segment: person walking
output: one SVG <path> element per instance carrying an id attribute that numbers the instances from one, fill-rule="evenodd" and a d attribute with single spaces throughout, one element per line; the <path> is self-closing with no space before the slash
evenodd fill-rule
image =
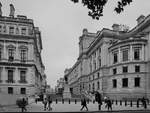
<path id="1" fill-rule="evenodd" d="M 44 98 L 43 102 L 44 106 L 44 111 L 46 111 L 47 103 L 47 98 Z"/>
<path id="2" fill-rule="evenodd" d="M 52 110 L 51 103 L 52 105 L 52 99 L 49 95 L 48 100 L 48 109 L 49 111 Z"/>
<path id="3" fill-rule="evenodd" d="M 142 104 L 145 109 L 147 108 L 147 102 L 146 98 L 143 97 L 141 100 Z"/>
<path id="4" fill-rule="evenodd" d="M 22 113 L 23 112 L 28 110 L 26 108 L 27 102 L 25 99 L 26 98 L 23 98 L 21 104 Z"/>
<path id="5" fill-rule="evenodd" d="M 98 110 L 101 110 L 102 101 L 101 94 L 98 92 L 96 92 L 95 97 L 95 99 L 98 104 Z"/>
<path id="6" fill-rule="evenodd" d="M 82 98 L 81 101 L 82 108 L 79 110 L 82 111 L 84 107 L 85 107 L 88 112 L 87 102 L 86 104 L 86 99 L 84 98 Z"/>
<path id="7" fill-rule="evenodd" d="M 112 103 L 109 97 L 108 97 L 106 101 L 107 107 L 109 112 L 109 108 L 112 112 Z"/>

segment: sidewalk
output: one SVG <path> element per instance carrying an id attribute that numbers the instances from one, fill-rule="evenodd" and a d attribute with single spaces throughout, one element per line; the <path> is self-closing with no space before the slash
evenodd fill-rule
<path id="1" fill-rule="evenodd" d="M 74 102 L 72 102 L 70 104 L 67 102 L 66 101 L 63 105 L 62 102 L 58 102 L 56 105 L 56 102 L 53 102 L 52 104 L 52 108 L 53 108 L 52 112 L 70 112 L 68 111 L 73 112 L 80 112 L 81 105 L 80 101 L 79 103 L 78 101 L 76 105 Z M 117 104 L 119 105 L 113 104 L 113 111 L 130 111 L 128 110 L 132 111 L 133 110 L 137 111 L 141 110 L 139 111 L 143 110 L 142 111 L 145 109 L 142 107 L 141 108 L 141 104 L 138 109 L 137 106 L 134 104 L 136 103 L 133 103 L 133 107 L 130 107 L 130 105 L 124 106 L 126 105 L 119 106 L 121 105 Z M 51 112 L 49 111 L 44 111 L 43 105 L 42 102 L 38 102 L 36 105 L 36 103 L 32 103 L 27 106 L 28 113 L 29 112 Z M 19 108 L 15 105 L 16 106 L 8 106 L 10 107 L 6 106 L 4 107 L 4 111 L 0 111 L 3 112 L 19 112 L 22 110 Z M 98 105 L 97 103 L 93 104 L 91 101 L 89 104 L 87 104 L 89 111 L 99 112 L 98 111 Z M 102 111 L 107 111 L 107 108 L 106 110 L 104 103 L 102 106 Z M 150 105 L 147 106 L 149 107 L 145 110 L 148 111 L 150 112 Z"/>

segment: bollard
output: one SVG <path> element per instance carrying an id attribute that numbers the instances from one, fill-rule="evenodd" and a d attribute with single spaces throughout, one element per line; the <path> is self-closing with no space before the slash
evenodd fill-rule
<path id="1" fill-rule="evenodd" d="M 132 107 L 132 99 L 130 102 L 130 107 Z"/>
<path id="2" fill-rule="evenodd" d="M 118 104 L 116 99 L 116 106 Z"/>
<path id="3" fill-rule="evenodd" d="M 64 99 L 62 99 L 62 104 L 64 104 Z"/>
<path id="4" fill-rule="evenodd" d="M 77 101 L 75 98 L 75 103 L 76 105 Z"/>
<path id="5" fill-rule="evenodd" d="M 89 98 L 87 101 L 88 105 L 89 103 Z"/>
<path id="6" fill-rule="evenodd" d="M 93 104 L 95 104 L 95 100 L 93 100 Z"/>
<path id="7" fill-rule="evenodd" d="M 69 100 L 69 105 L 70 103 L 70 98 Z"/>
<path id="8" fill-rule="evenodd" d="M 114 100 L 112 100 L 112 105 L 114 102 Z"/>
<path id="9" fill-rule="evenodd" d="M 139 108 L 139 100 L 137 100 L 137 108 Z"/>
<path id="10" fill-rule="evenodd" d="M 120 104 L 122 107 L 122 100 L 120 100 Z"/>
<path id="11" fill-rule="evenodd" d="M 56 105 L 57 103 L 57 98 L 56 100 Z"/>
<path id="12" fill-rule="evenodd" d="M 125 100 L 125 106 L 127 106 L 127 100 Z"/>

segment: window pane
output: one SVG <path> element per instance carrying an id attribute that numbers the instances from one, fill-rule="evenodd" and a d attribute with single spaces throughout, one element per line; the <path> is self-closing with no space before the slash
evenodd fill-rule
<path id="1" fill-rule="evenodd" d="M 122 51 L 123 61 L 128 61 L 128 50 L 124 50 Z"/>
<path id="2" fill-rule="evenodd" d="M 116 88 L 117 86 L 117 80 L 115 79 L 112 80 L 113 84 L 113 88 Z"/>
<path id="3" fill-rule="evenodd" d="M 13 81 L 13 70 L 8 70 L 8 81 Z"/>
<path id="4" fill-rule="evenodd" d="M 135 87 L 140 87 L 140 77 L 136 77 L 135 80 Z"/>
<path id="5" fill-rule="evenodd" d="M 21 88 L 20 94 L 21 93 L 22 94 L 26 94 L 26 88 Z"/>
<path id="6" fill-rule="evenodd" d="M 12 87 L 8 87 L 8 94 L 13 94 L 13 88 Z"/>
<path id="7" fill-rule="evenodd" d="M 114 75 L 117 74 L 117 69 L 115 68 L 114 67 L 113 72 Z"/>
<path id="8" fill-rule="evenodd" d="M 135 66 L 135 72 L 140 72 L 140 66 Z"/>
<path id="9" fill-rule="evenodd" d="M 128 78 L 123 78 L 122 81 L 122 87 L 128 87 Z"/>
<path id="10" fill-rule="evenodd" d="M 127 73 L 128 71 L 128 67 L 127 66 L 123 66 L 123 73 Z"/>
<path id="11" fill-rule="evenodd" d="M 118 57 L 117 53 L 114 53 L 114 63 L 117 63 L 118 61 Z"/>
<path id="12" fill-rule="evenodd" d="M 134 49 L 134 58 L 135 60 L 139 60 L 140 58 L 140 49 Z"/>

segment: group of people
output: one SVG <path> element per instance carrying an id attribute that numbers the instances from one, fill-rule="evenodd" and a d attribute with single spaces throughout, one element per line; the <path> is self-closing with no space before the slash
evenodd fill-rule
<path id="1" fill-rule="evenodd" d="M 98 104 L 98 109 L 101 110 L 102 102 L 102 98 L 100 93 L 98 92 L 96 92 L 95 95 L 95 100 Z M 112 112 L 112 103 L 110 99 L 110 98 L 105 96 L 104 98 L 105 108 L 107 108 L 109 112 L 110 109 Z M 87 112 L 88 110 L 87 103 L 85 98 L 86 97 L 82 96 L 81 101 L 81 106 L 82 106 L 80 110 L 82 111 L 84 109 L 82 108 L 86 108 Z"/>
<path id="2" fill-rule="evenodd" d="M 52 99 L 49 95 L 48 97 L 43 99 L 44 109 L 45 112 L 47 109 L 50 111 L 52 110 L 51 103 L 52 105 Z"/>

